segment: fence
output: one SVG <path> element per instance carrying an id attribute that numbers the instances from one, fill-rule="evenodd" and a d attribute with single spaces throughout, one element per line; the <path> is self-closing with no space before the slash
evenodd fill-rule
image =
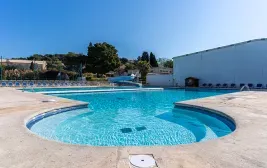
<path id="1" fill-rule="evenodd" d="M 110 84 L 106 81 L 71 81 L 53 80 L 2 80 L 1 83 L 1 87 L 51 87 L 76 86 L 103 86 L 108 85 Z"/>

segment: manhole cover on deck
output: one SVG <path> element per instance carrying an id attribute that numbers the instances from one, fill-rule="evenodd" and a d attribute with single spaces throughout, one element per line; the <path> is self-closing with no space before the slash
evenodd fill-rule
<path id="1" fill-rule="evenodd" d="M 152 155 L 130 155 L 129 159 L 131 164 L 132 165 L 136 168 L 153 168 L 157 167 L 156 165 L 156 161 L 154 159 Z"/>

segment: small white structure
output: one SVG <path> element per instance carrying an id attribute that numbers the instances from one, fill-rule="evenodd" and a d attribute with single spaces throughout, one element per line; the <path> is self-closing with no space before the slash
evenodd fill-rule
<path id="1" fill-rule="evenodd" d="M 263 84 L 265 87 L 267 83 L 267 39 L 263 38 L 230 45 L 226 46 L 185 55 L 179 56 L 173 58 L 174 62 L 173 74 L 174 86 L 184 86 L 186 77 L 194 77 L 199 79 L 199 84 L 201 85 L 204 83 L 211 83 L 214 85 L 218 83 L 222 84 L 226 83 L 229 84 L 234 83 L 238 86 L 242 83 L 247 84 L 251 82 L 254 86 L 258 84 Z"/>
<path id="2" fill-rule="evenodd" d="M 139 79 L 141 76 L 141 75 L 138 69 L 134 69 L 132 70 L 128 70 L 128 75 L 133 74 L 135 74 Z"/>
<path id="3" fill-rule="evenodd" d="M 161 67 L 151 67 L 150 72 L 151 73 L 166 74 L 172 74 L 173 68 Z"/>

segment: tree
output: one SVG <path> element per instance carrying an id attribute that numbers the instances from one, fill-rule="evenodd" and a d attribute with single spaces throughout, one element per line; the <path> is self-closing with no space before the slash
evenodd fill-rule
<path id="1" fill-rule="evenodd" d="M 148 52 L 144 51 L 142 54 L 141 59 L 143 61 L 149 62 L 149 56 Z"/>
<path id="2" fill-rule="evenodd" d="M 136 69 L 136 68 L 135 64 L 131 63 L 129 63 L 129 62 L 125 64 L 125 70 L 131 70 Z"/>
<path id="3" fill-rule="evenodd" d="M 47 62 L 46 60 L 47 65 L 47 69 L 50 70 L 59 70 L 59 71 L 63 69 L 63 64 L 57 57 L 53 56 L 51 57 L 47 57 Z"/>
<path id="4" fill-rule="evenodd" d="M 150 69 L 150 66 L 148 62 L 144 61 L 139 61 L 137 65 L 138 68 L 141 74 L 141 78 L 145 81 L 146 80 L 146 76 L 148 73 Z"/>
<path id="5" fill-rule="evenodd" d="M 117 68 L 120 66 L 120 61 L 117 52 L 116 48 L 112 45 L 109 44 L 105 42 L 103 43 L 97 43 L 91 46 L 89 43 L 88 49 L 88 53 L 87 70 L 90 72 L 102 74 L 104 74 Z"/>
<path id="6" fill-rule="evenodd" d="M 33 60 L 30 65 L 30 70 L 34 71 L 34 65 Z"/>
<path id="7" fill-rule="evenodd" d="M 76 57 L 80 54 L 77 54 L 73 52 L 69 52 L 64 56 L 69 57 Z"/>
<path id="8" fill-rule="evenodd" d="M 85 68 L 84 64 L 85 66 L 88 57 L 87 56 L 82 54 L 78 54 L 72 53 L 71 55 L 67 54 L 64 58 L 63 61 L 62 61 L 65 67 L 64 69 L 71 71 L 75 71 L 76 72 L 80 71 L 81 67 L 80 69 L 81 65 L 83 70 L 84 66 Z"/>
<path id="9" fill-rule="evenodd" d="M 164 67 L 171 68 L 173 68 L 173 60 L 169 60 L 165 62 L 164 63 Z"/>
<path id="10" fill-rule="evenodd" d="M 123 64 L 126 64 L 128 61 L 128 59 L 126 58 L 120 58 L 120 62 Z"/>
<path id="11" fill-rule="evenodd" d="M 149 55 L 150 59 L 149 57 L 150 65 L 153 67 L 158 67 L 158 64 L 155 56 L 151 51 L 150 53 L 150 57 Z"/>
<path id="12" fill-rule="evenodd" d="M 44 56 L 39 54 L 35 54 L 27 58 L 29 60 L 33 60 L 40 61 L 44 60 Z"/>

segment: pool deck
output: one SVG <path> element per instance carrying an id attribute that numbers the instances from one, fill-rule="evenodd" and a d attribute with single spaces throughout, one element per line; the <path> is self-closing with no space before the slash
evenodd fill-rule
<path id="1" fill-rule="evenodd" d="M 31 117 L 37 114 L 54 109 L 76 105 L 82 105 L 85 103 L 36 93 L 31 93 L 19 91 L 12 88 L 0 88 L 1 93 L 0 100 L 0 168 L 30 168 L 34 167 L 51 168 L 122 168 L 129 168 L 128 154 L 153 154 L 159 167 L 163 168 L 258 168 L 267 167 L 267 92 L 257 92 L 253 91 L 245 92 L 240 92 L 211 97 L 179 102 L 180 103 L 213 109 L 224 113 L 232 117 L 236 121 L 237 128 L 233 133 L 224 137 L 217 139 L 193 144 L 172 146 L 131 147 L 102 147 L 71 145 L 48 140 L 42 138 L 30 132 L 25 126 L 25 122 Z M 57 102 L 42 102 L 49 99 L 55 99 Z"/>

